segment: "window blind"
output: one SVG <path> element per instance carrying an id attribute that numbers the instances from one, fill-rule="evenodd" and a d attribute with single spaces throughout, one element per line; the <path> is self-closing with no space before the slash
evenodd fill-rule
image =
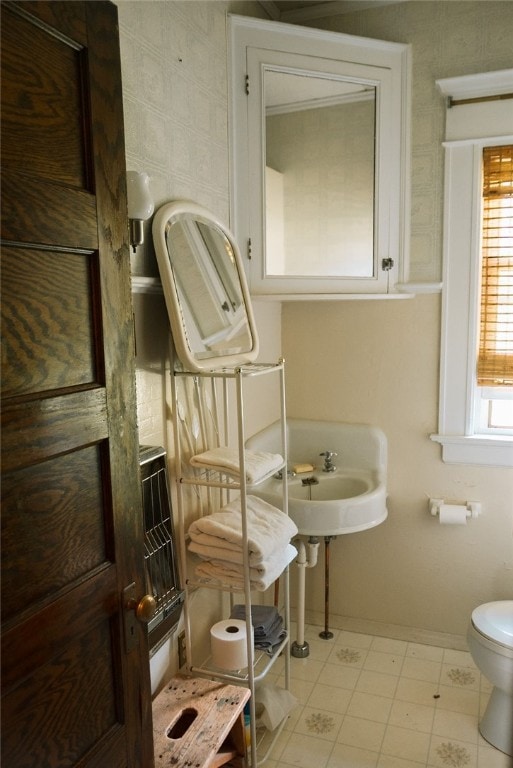
<path id="1" fill-rule="evenodd" d="M 483 148 L 482 233 L 482 256 L 480 318 L 477 381 L 479 386 L 498 386 L 513 385 L 513 145 Z"/>

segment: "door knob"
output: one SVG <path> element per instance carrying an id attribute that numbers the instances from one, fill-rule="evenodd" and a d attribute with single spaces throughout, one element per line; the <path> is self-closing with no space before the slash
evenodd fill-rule
<path id="1" fill-rule="evenodd" d="M 136 607 L 136 616 L 139 621 L 146 623 L 150 621 L 154 616 L 156 612 L 156 601 L 153 595 L 148 594 L 143 596 L 139 602 Z"/>
<path id="2" fill-rule="evenodd" d="M 128 608 L 135 610 L 136 618 L 143 623 L 147 623 L 154 617 L 156 610 L 156 600 L 152 595 L 148 594 L 143 596 L 139 602 L 134 599 L 129 601 Z"/>
<path id="3" fill-rule="evenodd" d="M 136 588 L 135 581 L 123 589 L 123 598 L 122 603 L 124 607 L 124 623 L 125 649 L 127 653 L 131 652 L 138 645 L 140 632 L 137 625 L 137 621 L 146 624 L 152 619 L 156 612 L 156 599 L 150 594 L 145 595 L 138 601 L 136 597 Z"/>

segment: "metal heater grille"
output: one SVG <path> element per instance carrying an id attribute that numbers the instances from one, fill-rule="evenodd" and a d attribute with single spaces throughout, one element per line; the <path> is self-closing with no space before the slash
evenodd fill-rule
<path id="1" fill-rule="evenodd" d="M 169 491 L 166 462 L 166 451 L 160 447 L 141 446 L 140 451 L 140 460 L 145 536 L 145 560 L 146 592 L 154 596 L 157 604 L 156 614 L 148 625 L 148 633 L 150 649 L 154 653 L 170 633 L 175 629 L 180 617 L 184 594 L 180 588 L 178 575 L 171 504 Z"/>

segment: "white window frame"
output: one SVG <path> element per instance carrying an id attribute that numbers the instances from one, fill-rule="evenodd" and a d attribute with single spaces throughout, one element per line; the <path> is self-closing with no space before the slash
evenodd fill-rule
<path id="1" fill-rule="evenodd" d="M 497 428 L 489 426 L 489 409 L 492 401 L 513 401 L 513 389 L 511 386 L 507 387 L 497 387 L 477 387 L 477 391 L 478 395 L 475 399 L 475 403 L 474 424 L 478 426 L 478 431 L 483 434 L 487 433 L 497 435 Z M 513 435 L 513 428 L 502 428 L 500 434 L 509 435 Z M 513 402 L 510 407 L 513 409 Z"/>
<path id="2" fill-rule="evenodd" d="M 478 393 L 475 372 L 478 325 L 481 218 L 482 147 L 513 143 L 512 125 L 513 103 L 509 100 L 478 101 L 456 106 L 448 106 L 446 123 L 443 268 L 439 422 L 439 432 L 430 438 L 441 444 L 443 462 L 513 467 L 513 436 L 479 433 L 475 418 Z M 477 99 L 481 97 L 513 92 L 513 69 L 436 81 L 445 97 L 456 101 Z"/>

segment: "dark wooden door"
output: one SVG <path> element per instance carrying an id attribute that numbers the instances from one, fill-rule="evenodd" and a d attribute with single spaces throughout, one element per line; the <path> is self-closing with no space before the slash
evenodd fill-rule
<path id="1" fill-rule="evenodd" d="M 131 306 L 121 81 L 116 6 L 107 2 L 2 2 L 2 16 L 2 233 L 2 403 L 2 768 L 127 768 L 147 768 L 153 764 L 149 664 L 145 632 L 127 603 L 143 596 L 142 523 L 136 421 L 133 324 Z"/>

